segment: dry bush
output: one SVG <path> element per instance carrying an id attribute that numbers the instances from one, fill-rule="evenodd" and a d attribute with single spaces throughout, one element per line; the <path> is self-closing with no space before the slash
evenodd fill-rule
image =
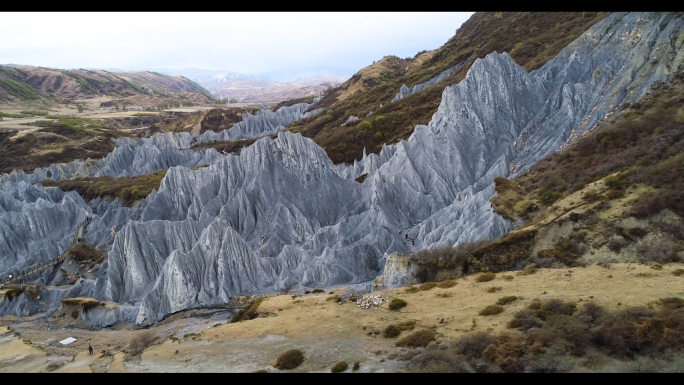
<path id="1" fill-rule="evenodd" d="M 230 321 L 230 323 L 234 323 L 253 319 L 259 316 L 257 310 L 264 298 L 258 298 L 251 302 L 244 308 L 239 311 Z"/>
<path id="2" fill-rule="evenodd" d="M 331 372 L 334 373 L 344 372 L 348 367 L 348 364 L 345 362 L 338 362 L 338 363 L 334 365 L 331 369 Z"/>
<path id="3" fill-rule="evenodd" d="M 605 349 L 609 354 L 619 357 L 633 357 L 637 355 L 653 356 L 660 355 L 667 351 L 681 351 L 684 347 L 684 312 L 665 310 L 659 313 L 651 309 L 638 307 L 625 310 L 605 317 L 599 326 L 592 334 L 592 341 L 597 345 Z"/>
<path id="4" fill-rule="evenodd" d="M 446 280 L 448 281 L 443 281 L 438 283 L 437 286 L 438 288 L 442 288 L 444 289 L 453 287 L 453 286 L 457 285 L 458 282 L 455 280 Z"/>
<path id="5" fill-rule="evenodd" d="M 536 314 L 540 319 L 545 320 L 550 316 L 555 315 L 572 315 L 576 310 L 576 306 L 574 303 L 566 302 L 562 300 L 558 299 L 551 299 L 541 303 L 540 309 L 536 309 Z M 530 308 L 532 309 L 532 305 Z"/>
<path id="6" fill-rule="evenodd" d="M 90 245 L 82 243 L 78 243 L 70 247 L 68 251 L 68 256 L 74 260 L 80 262 L 85 262 L 89 261 L 98 262 L 103 260 L 105 256 L 104 252 L 98 250 Z"/>
<path id="7" fill-rule="evenodd" d="M 525 341 L 521 338 L 504 334 L 499 336 L 494 344 L 489 345 L 483 352 L 482 356 L 485 361 L 500 367 L 506 372 L 522 372 L 524 367 L 521 359 L 525 353 Z"/>
<path id="8" fill-rule="evenodd" d="M 342 300 L 341 298 L 337 293 L 326 298 L 326 301 L 333 301 L 338 303 L 343 301 Z"/>
<path id="9" fill-rule="evenodd" d="M 509 281 L 514 279 L 515 278 L 511 275 L 505 275 L 501 276 L 502 279 L 507 280 Z"/>
<path id="10" fill-rule="evenodd" d="M 489 305 L 478 313 L 479 315 L 483 316 L 487 316 L 494 315 L 502 313 L 504 309 L 502 306 L 496 305 Z"/>
<path id="11" fill-rule="evenodd" d="M 389 309 L 392 310 L 398 310 L 406 306 L 407 306 L 407 302 L 404 300 L 399 298 L 395 298 L 390 301 L 389 305 Z"/>
<path id="12" fill-rule="evenodd" d="M 437 249 L 429 249 L 423 250 L 415 254 L 411 255 L 411 259 L 424 266 L 440 269 L 459 269 L 463 267 L 475 250 L 483 246 L 490 244 L 492 240 L 483 240 L 479 241 L 462 243 L 454 247 L 448 247 Z"/>
<path id="13" fill-rule="evenodd" d="M 475 282 L 487 282 L 492 280 L 495 279 L 496 276 L 497 275 L 491 272 L 486 272 L 480 274 L 476 277 Z"/>
<path id="14" fill-rule="evenodd" d="M 680 276 L 684 275 L 684 269 L 676 269 L 671 272 L 671 274 L 675 276 Z"/>
<path id="15" fill-rule="evenodd" d="M 508 328 L 515 328 L 521 331 L 526 331 L 532 328 L 538 328 L 542 326 L 542 322 L 540 321 L 532 310 L 527 309 L 515 312 L 513 319 L 510 320 L 507 325 Z"/>
<path id="16" fill-rule="evenodd" d="M 533 267 L 527 267 L 522 270 L 516 273 L 517 275 L 521 276 L 534 274 L 538 272 L 538 269 Z"/>
<path id="17" fill-rule="evenodd" d="M 4 295 L 5 300 L 11 301 L 18 297 L 20 295 L 25 292 L 27 286 L 7 285 L 6 288 L 7 289 Z"/>
<path id="18" fill-rule="evenodd" d="M 409 371 L 415 373 L 470 373 L 474 371 L 470 365 L 459 355 L 450 349 L 443 349 L 436 347 L 428 347 L 423 351 L 411 358 L 408 367 Z"/>
<path id="19" fill-rule="evenodd" d="M 684 301 L 680 298 L 674 297 L 670 297 L 668 298 L 661 298 L 659 301 L 661 305 L 664 309 L 671 310 L 676 310 L 684 307 Z"/>
<path id="20" fill-rule="evenodd" d="M 604 308 L 592 302 L 587 302 L 589 303 L 584 304 L 582 308 L 577 314 L 579 320 L 587 324 L 594 324 L 607 314 Z"/>
<path id="21" fill-rule="evenodd" d="M 418 286 L 409 286 L 411 287 L 407 287 L 404 291 L 406 293 L 416 293 L 420 290 Z"/>
<path id="22" fill-rule="evenodd" d="M 453 294 L 448 292 L 444 292 L 440 293 L 436 293 L 436 296 L 442 298 L 449 298 L 453 297 Z"/>
<path id="23" fill-rule="evenodd" d="M 461 337 L 455 344 L 455 351 L 459 354 L 469 359 L 476 359 L 481 357 L 485 349 L 496 342 L 496 337 L 484 332 L 478 332 L 478 333 Z"/>
<path id="24" fill-rule="evenodd" d="M 432 341 L 436 340 L 436 334 L 430 330 L 427 329 L 423 330 L 417 331 L 403 338 L 395 344 L 396 346 L 403 347 L 424 347 L 428 345 Z"/>
<path id="25" fill-rule="evenodd" d="M 145 330 L 145 331 L 138 333 L 132 338 L 127 347 L 126 352 L 133 356 L 137 355 L 141 353 L 148 347 L 152 345 L 158 338 L 152 330 Z"/>
<path id="26" fill-rule="evenodd" d="M 287 351 L 279 356 L 276 361 L 275 368 L 282 370 L 286 370 L 293 369 L 297 367 L 302 364 L 304 360 L 304 356 L 301 350 L 296 349 L 292 349 Z"/>
<path id="27" fill-rule="evenodd" d="M 82 308 L 85 313 L 92 309 L 96 307 L 103 307 L 106 305 L 105 303 L 92 298 L 82 297 L 76 298 L 68 298 L 61 301 L 64 305 L 78 306 Z"/>
<path id="28" fill-rule="evenodd" d="M 641 263 L 655 262 L 660 263 L 678 262 L 680 259 L 676 252 L 676 246 L 674 242 L 668 239 L 661 239 L 659 240 L 655 240 L 647 244 L 641 245 L 637 250 L 638 258 Z"/>
<path id="29" fill-rule="evenodd" d="M 494 286 L 496 287 L 491 287 L 487 289 L 486 288 L 486 292 L 490 293 L 494 293 L 502 290 L 502 287 Z"/>
<path id="30" fill-rule="evenodd" d="M 25 289 L 24 293 L 26 297 L 32 300 L 35 300 L 39 298 L 40 294 L 39 289 L 36 285 L 30 285 L 25 287 Z"/>
<path id="31" fill-rule="evenodd" d="M 352 369 L 352 371 L 355 371 L 359 369 L 360 367 L 360 362 L 358 361 L 356 361 L 353 366 Z"/>
<path id="32" fill-rule="evenodd" d="M 498 299 L 496 303 L 498 305 L 506 305 L 518 300 L 518 297 L 516 296 L 506 296 Z"/>
<path id="33" fill-rule="evenodd" d="M 413 330 L 415 326 L 415 322 L 411 321 L 408 321 L 403 323 L 395 324 L 388 325 L 384 330 L 383 334 L 384 338 L 392 338 L 396 337 L 400 335 L 402 331 Z"/>
<path id="34" fill-rule="evenodd" d="M 430 290 L 437 286 L 437 283 L 433 282 L 426 282 L 428 283 L 424 283 L 419 286 L 419 290 L 424 291 Z"/>

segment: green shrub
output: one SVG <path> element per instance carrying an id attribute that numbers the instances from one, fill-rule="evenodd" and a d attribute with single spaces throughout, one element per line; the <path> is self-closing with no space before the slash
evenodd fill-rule
<path id="1" fill-rule="evenodd" d="M 480 274 L 476 277 L 475 282 L 487 282 L 495 279 L 496 275 L 494 273 L 490 272 L 486 272 Z"/>
<path id="2" fill-rule="evenodd" d="M 338 362 L 338 363 L 334 365 L 331 369 L 331 372 L 334 373 L 344 372 L 348 367 L 348 364 L 345 362 Z"/>
<path id="3" fill-rule="evenodd" d="M 420 290 L 418 286 L 409 286 L 403 291 L 406 293 L 416 293 Z"/>
<path id="4" fill-rule="evenodd" d="M 561 194 L 562 193 L 554 191 L 548 190 L 542 190 L 538 195 L 542 203 L 546 205 L 550 205 L 552 204 L 560 198 Z"/>
<path id="5" fill-rule="evenodd" d="M 502 313 L 504 309 L 502 306 L 496 305 L 490 305 L 485 308 L 479 312 L 479 315 L 484 316 L 494 315 Z"/>
<path id="6" fill-rule="evenodd" d="M 383 137 L 383 133 L 379 131 L 378 131 L 372 136 L 377 140 L 381 140 Z"/>
<path id="7" fill-rule="evenodd" d="M 415 322 L 411 321 L 406 322 L 397 324 L 393 324 L 389 325 L 384 329 L 383 334 L 384 338 L 393 338 L 399 336 L 402 331 L 413 330 L 415 326 Z"/>
<path id="8" fill-rule="evenodd" d="M 314 293 L 322 293 L 325 291 L 321 289 L 315 289 L 311 292 Z"/>
<path id="9" fill-rule="evenodd" d="M 424 347 L 428 345 L 432 341 L 436 340 L 436 333 L 430 330 L 423 330 L 417 331 L 405 337 L 396 343 L 396 346 L 403 347 Z"/>
<path id="10" fill-rule="evenodd" d="M 296 349 L 292 349 L 282 354 L 277 358 L 276 363 L 274 367 L 281 370 L 286 370 L 293 369 L 299 366 L 303 363 L 304 359 L 304 355 L 300 350 Z"/>
<path id="11" fill-rule="evenodd" d="M 513 302 L 517 300 L 519 298 L 516 296 L 506 296 L 498 299 L 496 303 L 498 305 L 506 305 Z"/>
<path id="12" fill-rule="evenodd" d="M 367 131 L 371 129 L 372 125 L 370 121 L 366 120 L 364 120 L 357 125 L 357 128 L 362 131 Z"/>
<path id="13" fill-rule="evenodd" d="M 386 120 L 386 116 L 384 115 L 379 115 L 375 117 L 375 121 L 379 123 L 381 123 L 385 121 Z"/>
<path id="14" fill-rule="evenodd" d="M 392 310 L 398 310 L 406 306 L 407 306 L 407 302 L 402 299 L 396 298 L 395 298 L 391 300 L 389 304 L 389 309 Z"/>

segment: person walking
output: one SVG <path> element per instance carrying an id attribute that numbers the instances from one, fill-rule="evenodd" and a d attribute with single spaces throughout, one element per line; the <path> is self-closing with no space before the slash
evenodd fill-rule
<path id="1" fill-rule="evenodd" d="M 90 341 L 88 347 L 89 355 L 92 355 L 93 353 L 93 349 L 91 344 Z"/>

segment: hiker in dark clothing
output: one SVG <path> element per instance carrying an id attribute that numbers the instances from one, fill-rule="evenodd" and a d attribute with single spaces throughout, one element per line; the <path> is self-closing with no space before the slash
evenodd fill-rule
<path id="1" fill-rule="evenodd" d="M 415 243 L 413 239 L 412 241 L 412 245 L 415 245 Z"/>
<path id="2" fill-rule="evenodd" d="M 405 234 L 405 239 L 408 239 L 408 234 Z"/>
<path id="3" fill-rule="evenodd" d="M 92 355 L 93 353 L 93 349 L 90 343 L 90 341 L 88 347 L 89 355 Z"/>

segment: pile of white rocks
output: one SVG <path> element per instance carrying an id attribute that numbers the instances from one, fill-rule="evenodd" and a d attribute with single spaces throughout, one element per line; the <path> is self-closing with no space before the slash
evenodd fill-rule
<path id="1" fill-rule="evenodd" d="M 356 302 L 358 307 L 365 309 L 367 309 L 373 306 L 380 306 L 383 302 L 389 302 L 389 298 L 382 295 L 367 294 L 360 298 Z"/>

